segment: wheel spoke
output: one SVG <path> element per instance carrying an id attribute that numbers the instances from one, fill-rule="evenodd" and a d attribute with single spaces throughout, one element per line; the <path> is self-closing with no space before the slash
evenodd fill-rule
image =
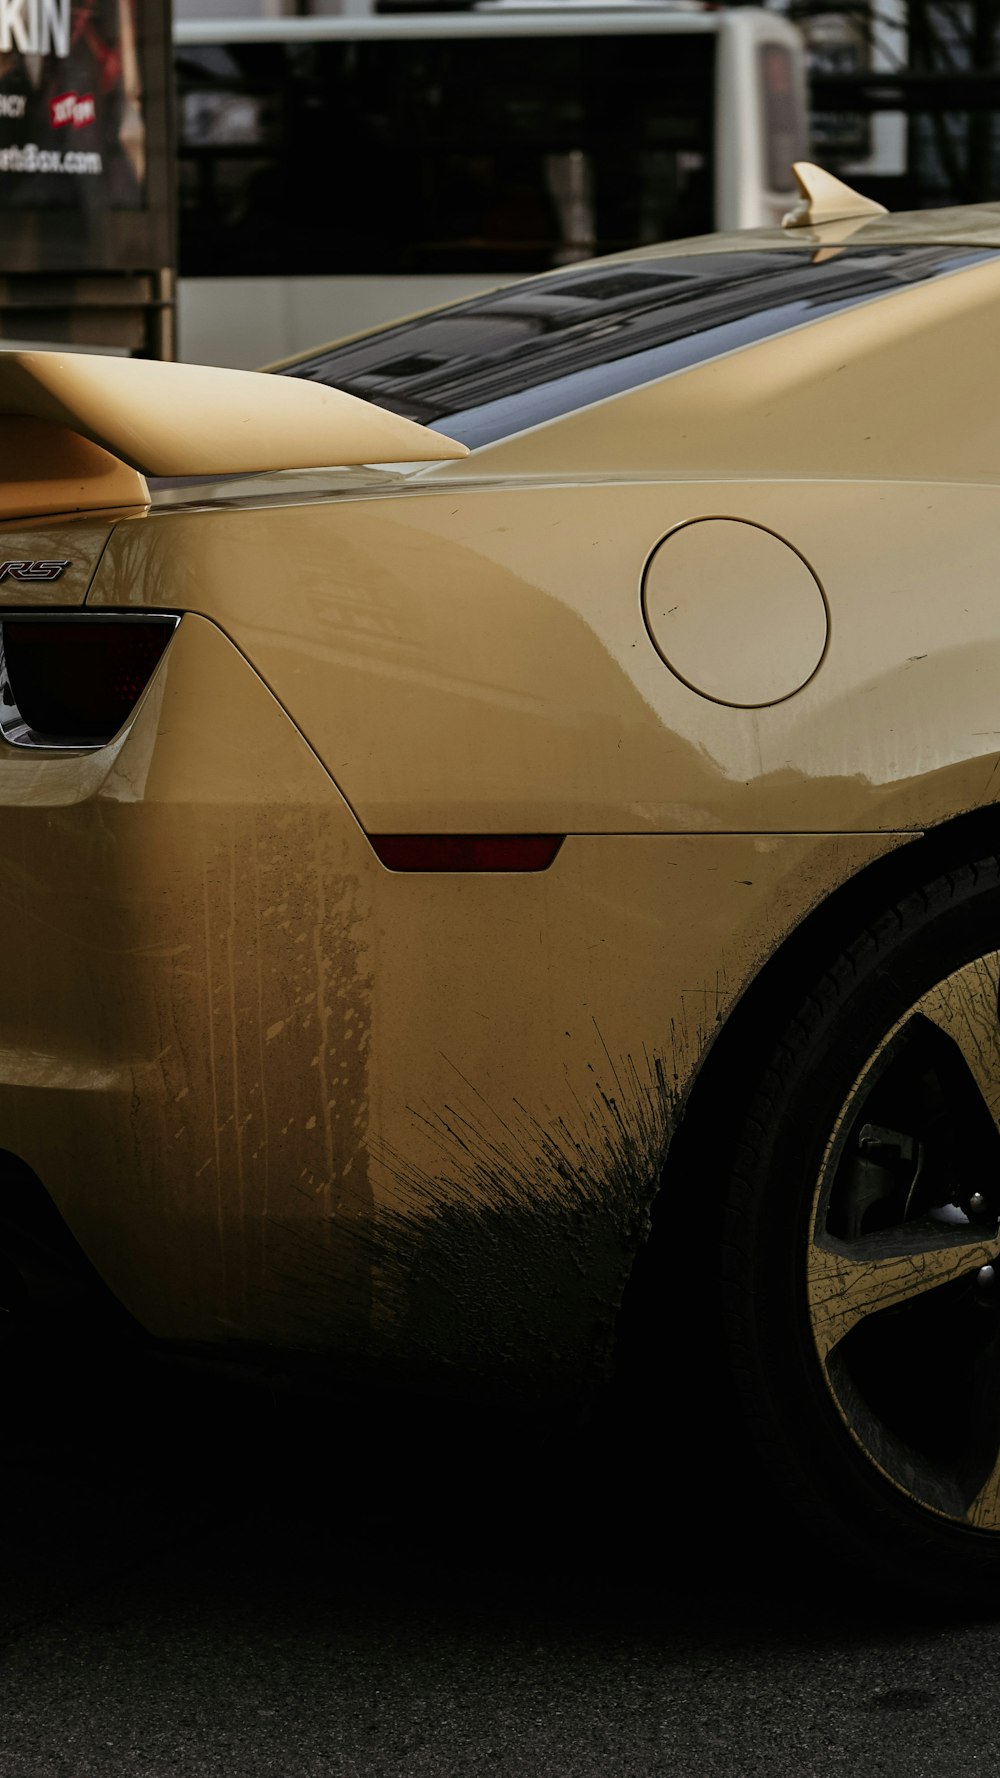
<path id="1" fill-rule="evenodd" d="M 1000 960 L 995 952 L 976 959 L 935 986 L 912 1009 L 923 1015 L 955 1043 L 968 1067 L 996 1127 L 1000 1131 L 1000 1020 L 998 1016 L 998 978 L 1000 974 Z"/>
<path id="2" fill-rule="evenodd" d="M 831 1130 L 813 1204 L 812 1240 L 806 1254 L 807 1300 L 814 1342 L 833 1399 L 852 1436 L 883 1476 L 904 1493 L 953 1523 L 1000 1535 L 1000 950 L 965 963 L 912 1002 L 870 1055 Z"/>
<path id="3" fill-rule="evenodd" d="M 998 1451 L 990 1473 L 968 1508 L 965 1516 L 967 1523 L 979 1529 L 992 1530 L 1000 1529 L 1000 1449 Z"/>
<path id="4" fill-rule="evenodd" d="M 972 1238 L 949 1231 L 946 1236 L 933 1225 L 922 1223 L 865 1237 L 849 1242 L 838 1242 L 826 1236 L 823 1245 L 812 1244 L 808 1267 L 808 1298 L 815 1341 L 822 1360 L 864 1318 L 886 1308 L 901 1304 L 994 1261 L 1000 1239 L 996 1230 Z"/>

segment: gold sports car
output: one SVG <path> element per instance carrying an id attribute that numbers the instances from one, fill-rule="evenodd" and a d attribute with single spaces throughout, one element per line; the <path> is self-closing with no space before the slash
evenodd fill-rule
<path id="1" fill-rule="evenodd" d="M 674 1438 L 672 1400 L 697 1348 L 731 1369 L 748 1432 L 732 1431 L 731 1462 L 754 1445 L 807 1514 L 883 1564 L 970 1592 L 996 1586 L 1000 1540 L 1000 206 L 889 217 L 813 168 L 798 168 L 803 201 L 781 229 L 689 240 L 561 269 L 312 353 L 272 375 L 15 350 L 0 354 L 0 901 L 5 935 L 0 1043 L 0 1180 L 8 1309 L 60 1277 L 89 1280 L 159 1342 L 261 1362 L 273 1352 L 529 1387 L 587 1389 L 614 1370 L 616 1342 L 654 1357 L 646 1408 Z"/>

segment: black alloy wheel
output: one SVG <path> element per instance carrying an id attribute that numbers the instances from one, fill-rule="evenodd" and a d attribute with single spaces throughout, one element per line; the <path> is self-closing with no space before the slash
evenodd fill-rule
<path id="1" fill-rule="evenodd" d="M 731 1362 L 750 1432 L 799 1515 L 833 1533 L 833 1540 L 922 1591 L 993 1602 L 1000 1579 L 1000 859 L 987 858 L 928 883 L 878 917 L 822 966 L 759 1079 L 738 1148 L 727 1200 L 723 1274 Z"/>

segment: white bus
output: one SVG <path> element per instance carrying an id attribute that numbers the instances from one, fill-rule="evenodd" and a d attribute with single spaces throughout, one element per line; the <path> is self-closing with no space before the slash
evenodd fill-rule
<path id="1" fill-rule="evenodd" d="M 536 271 L 655 240 L 774 222 L 794 198 L 789 164 L 806 152 L 804 61 L 800 37 L 781 16 L 759 10 L 649 4 L 517 4 L 503 0 L 473 11 L 344 17 L 181 19 L 175 25 L 179 153 L 179 351 L 187 360 L 251 366 Z"/>

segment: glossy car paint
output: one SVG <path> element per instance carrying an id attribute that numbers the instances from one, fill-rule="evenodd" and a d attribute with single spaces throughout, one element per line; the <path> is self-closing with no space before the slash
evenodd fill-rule
<path id="1" fill-rule="evenodd" d="M 993 802 L 998 776 L 995 553 L 1000 463 L 992 440 L 999 266 L 990 260 L 411 475 L 372 469 L 235 486 L 174 489 L 114 520 L 102 554 L 94 516 L 58 527 L 59 553 L 94 564 L 87 607 L 184 613 L 159 670 L 122 735 L 94 753 L 56 756 L 0 748 L 0 904 L 10 933 L 0 1025 L 0 1145 L 27 1160 L 114 1291 L 151 1331 L 169 1338 L 427 1356 L 480 1369 L 599 1370 L 665 1164 L 676 1117 L 727 1014 L 809 910 L 901 839 Z M 731 568 L 734 524 L 783 540 L 818 590 L 829 618 L 818 664 L 798 690 L 751 708 L 699 694 L 666 664 L 643 617 L 645 577 L 685 526 L 724 519 L 726 572 L 713 578 L 709 525 L 703 578 L 714 590 L 696 647 L 738 691 L 754 612 L 766 629 L 772 593 L 766 555 L 748 548 L 743 578 Z M 541 873 L 401 873 L 381 866 L 368 834 L 565 833 L 553 865 Z M 866 222 L 874 238 L 936 240 L 934 217 Z M 844 223 L 750 244 L 834 246 Z M 1000 245 L 998 213 L 978 212 L 964 224 L 977 245 Z"/>

